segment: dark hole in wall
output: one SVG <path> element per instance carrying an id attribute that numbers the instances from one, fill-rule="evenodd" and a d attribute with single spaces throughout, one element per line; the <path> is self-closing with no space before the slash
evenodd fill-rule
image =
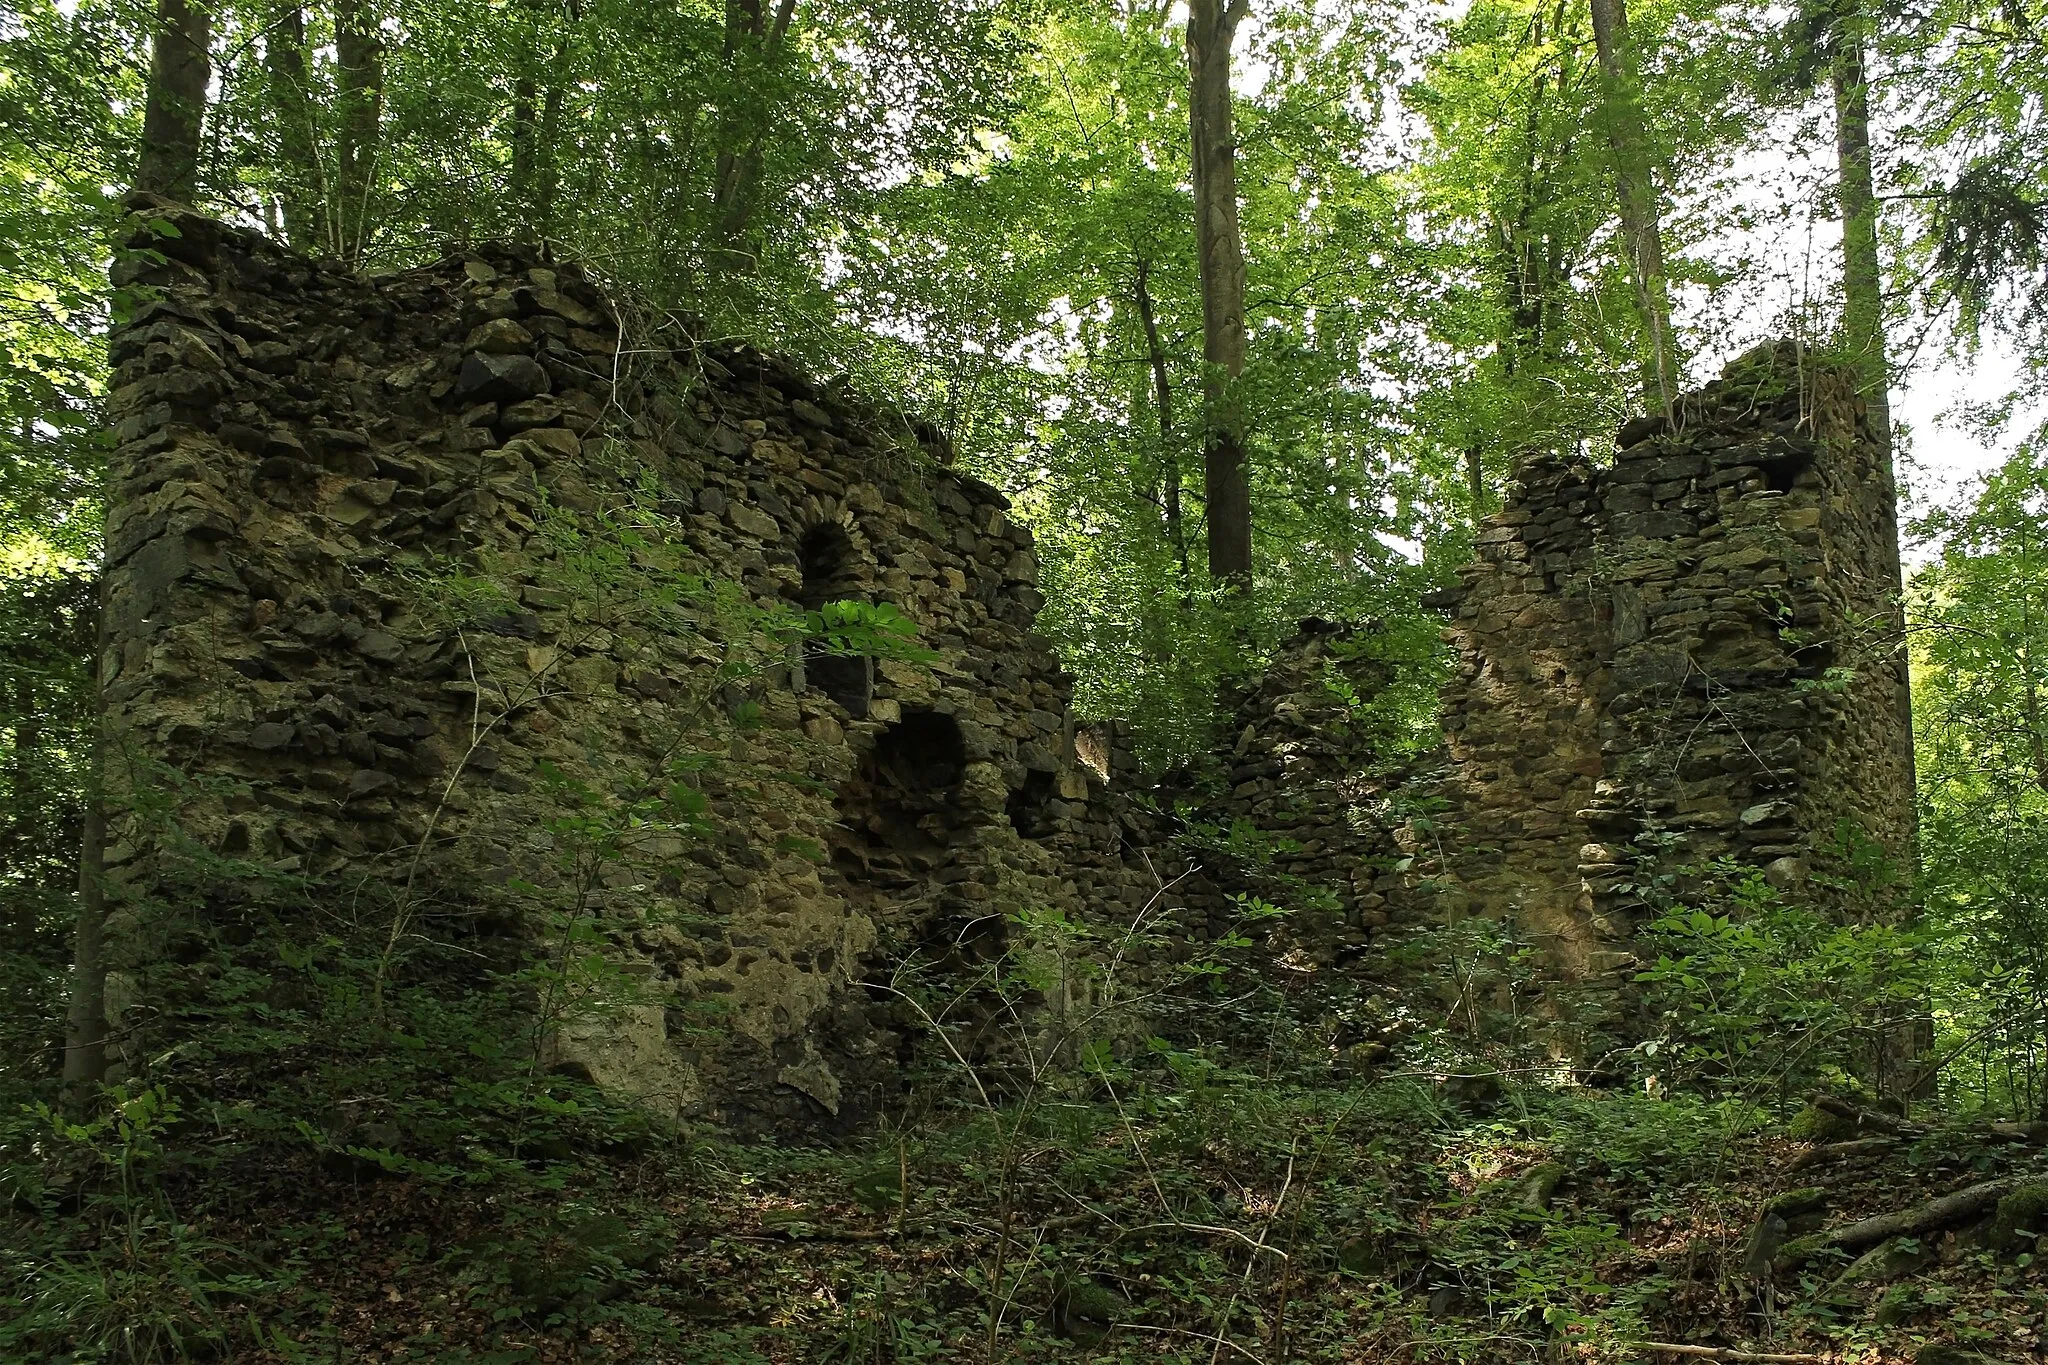
<path id="1" fill-rule="evenodd" d="M 1814 450 L 1795 446 L 1772 453 L 1758 462 L 1767 487 L 1782 493 L 1791 492 L 1802 473 L 1813 464 Z"/>
<path id="2" fill-rule="evenodd" d="M 957 722 L 950 716 L 935 712 L 911 711 L 879 735 L 871 760 L 877 773 L 886 784 L 910 791 L 922 791 L 943 799 L 949 798 L 963 779 L 966 761 L 964 740 Z"/>
<path id="3" fill-rule="evenodd" d="M 1835 664 L 1836 652 L 1833 641 L 1818 640 L 1800 645 L 1792 651 L 1792 657 L 1800 675 L 1809 678 L 1820 678 Z"/>
<path id="4" fill-rule="evenodd" d="M 862 592 L 860 557 L 846 531 L 835 525 L 826 524 L 813 527 L 801 537 L 797 552 L 802 579 L 798 600 L 806 610 L 818 610 L 828 602 L 838 600 L 860 600 Z"/>
<path id="5" fill-rule="evenodd" d="M 860 557 L 847 533 L 836 525 L 815 526 L 800 539 L 797 552 L 802 581 L 797 600 L 807 611 L 818 611 L 830 602 L 864 600 Z M 867 657 L 828 653 L 815 640 L 804 647 L 804 673 L 806 682 L 840 704 L 855 719 L 866 717 L 873 694 L 873 661 Z"/>
<path id="6" fill-rule="evenodd" d="M 806 653 L 805 670 L 806 680 L 844 708 L 855 719 L 865 718 L 868 714 L 873 688 L 873 662 L 866 656 L 826 654 L 810 648 Z"/>
<path id="7" fill-rule="evenodd" d="M 1053 822 L 1049 805 L 1055 794 L 1054 775 L 1048 772 L 1030 771 L 1020 786 L 1011 792 L 1006 803 L 1006 811 L 1011 823 L 1020 835 L 1033 839 L 1042 839 L 1053 833 Z"/>
<path id="8" fill-rule="evenodd" d="M 876 884 L 914 879 L 945 861 L 954 829 L 965 822 L 956 802 L 966 763 L 965 744 L 958 724 L 948 715 L 914 710 L 884 730 L 839 797 L 841 820 L 853 836 L 854 844 L 838 849 L 843 860 L 861 868 L 864 878 Z"/>

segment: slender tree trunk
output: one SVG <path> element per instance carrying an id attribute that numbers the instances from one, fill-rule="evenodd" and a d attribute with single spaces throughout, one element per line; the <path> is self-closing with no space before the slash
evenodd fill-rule
<path id="1" fill-rule="evenodd" d="M 1900 761 L 1909 782 L 1913 781 L 1915 761 L 1911 740 L 1910 660 L 1904 645 L 1903 575 L 1896 524 L 1896 473 L 1894 469 L 1878 207 L 1875 193 L 1866 58 L 1867 10 L 1859 4 L 1837 21 L 1828 72 L 1837 119 L 1838 189 L 1841 210 L 1844 290 L 1843 341 L 1858 375 L 1868 424 L 1875 443 L 1888 533 L 1880 537 L 1888 590 L 1892 597 L 1890 628 L 1899 644 L 1884 662 L 1893 676 L 1892 692 L 1898 719 Z M 1931 1006 L 1912 1018 L 1900 1019 L 1897 1005 L 1881 1009 L 1873 1068 L 1882 1093 L 1894 1057 L 1900 1065 L 1929 1053 L 1934 1045 Z M 1908 847 L 1894 851 L 1912 876 L 1918 869 L 1917 830 L 1907 830 Z M 1925 1077 L 1918 1089 L 1927 1094 L 1933 1077 Z"/>
<path id="2" fill-rule="evenodd" d="M 1845 18 L 1837 30 L 1829 71 L 1836 110 L 1840 197 L 1843 225 L 1844 306 L 1843 339 L 1859 375 L 1869 425 L 1879 448 L 1880 476 L 1889 499 L 1896 500 L 1881 259 L 1878 238 L 1878 207 L 1875 195 L 1864 39 L 1866 17 L 1860 9 Z M 1903 599 L 1903 577 L 1896 529 L 1884 539 L 1888 548 L 1886 571 L 1895 602 Z M 1904 649 L 1897 651 L 1898 699 L 1910 732 L 1909 667 Z M 1903 605 L 1894 610 L 1894 629 L 1904 638 Z"/>
<path id="3" fill-rule="evenodd" d="M 508 190 L 513 208 L 531 229 L 535 215 L 535 173 L 537 129 L 536 108 L 538 91 L 536 78 L 529 72 L 517 77 L 514 82 L 510 144 L 511 157 Z"/>
<path id="4" fill-rule="evenodd" d="M 729 80 L 753 86 L 751 100 L 735 101 L 735 113 L 725 121 L 714 171 L 714 229 L 719 244 L 718 257 L 728 271 L 749 271 L 757 265 L 755 254 L 746 249 L 746 239 L 755 224 L 758 211 L 772 93 L 771 86 L 798 0 L 779 0 L 771 21 L 759 0 L 727 0 L 725 48 Z"/>
<path id="5" fill-rule="evenodd" d="M 539 131 L 538 164 L 536 168 L 535 201 L 535 227 L 542 241 L 549 242 L 556 234 L 556 207 L 560 178 L 561 150 L 560 143 L 564 88 L 559 73 L 566 47 L 566 40 L 556 55 L 557 75 L 551 79 L 543 97 Z"/>
<path id="6" fill-rule="evenodd" d="M 1540 162 L 1542 119 L 1550 72 L 1546 69 L 1535 72 L 1524 131 L 1525 158 L 1520 168 L 1520 182 L 1513 219 L 1497 225 L 1507 325 L 1507 334 L 1496 343 L 1503 375 L 1510 378 L 1529 365 L 1541 366 L 1546 346 L 1545 328 L 1551 311 L 1548 301 L 1554 282 L 1546 269 L 1552 254 L 1537 224 L 1537 211 L 1551 196 Z M 1541 15 L 1533 21 L 1531 42 L 1540 46 L 1545 40 Z"/>
<path id="7" fill-rule="evenodd" d="M 42 725 L 40 699 L 33 675 L 25 671 L 18 676 L 12 711 L 14 719 L 11 753 L 12 783 L 10 817 L 17 831 L 29 836 L 19 841 L 25 844 L 38 833 L 23 816 L 39 804 L 33 794 L 37 785 L 34 774 L 42 746 Z"/>
<path id="8" fill-rule="evenodd" d="M 380 141 L 382 112 L 384 47 L 377 15 L 363 0 L 336 0 L 334 8 L 336 33 L 338 129 L 334 249 L 345 260 L 358 261 L 368 241 L 371 220 L 370 205 Z"/>
<path id="9" fill-rule="evenodd" d="M 68 1010 L 62 1078 L 70 1105 L 82 1109 L 106 1074 L 107 1047 L 104 868 L 105 831 L 103 706 L 101 701 L 100 670 L 107 643 L 107 618 L 102 598 L 93 633 L 92 697 L 89 715 L 90 751 L 81 831 L 72 989 Z"/>
<path id="10" fill-rule="evenodd" d="M 1677 364 L 1671 335 L 1667 285 L 1658 208 L 1640 85 L 1640 75 L 1628 28 L 1625 0 L 1589 0 L 1598 61 L 1602 71 L 1602 104 L 1613 158 L 1619 213 L 1637 293 L 1638 307 L 1651 351 L 1645 377 L 1646 402 L 1652 410 L 1670 413 L 1677 386 Z"/>
<path id="11" fill-rule="evenodd" d="M 1475 527 L 1487 514 L 1487 491 L 1483 459 L 1484 445 L 1476 442 L 1465 449 L 1465 470 L 1472 517 Z"/>
<path id="12" fill-rule="evenodd" d="M 1891 428 L 1881 262 L 1878 243 L 1878 219 L 1870 139 L 1870 118 L 1862 16 L 1858 12 L 1844 21 L 1838 30 L 1829 72 L 1837 118 L 1839 195 L 1843 226 L 1844 306 L 1843 338 L 1861 375 L 1870 424 L 1884 451 L 1888 472 L 1891 453 Z"/>
<path id="13" fill-rule="evenodd" d="M 1136 263 L 1135 294 L 1141 322 L 1146 339 L 1160 434 L 1163 487 L 1162 503 L 1168 542 L 1174 554 L 1184 588 L 1191 571 L 1183 517 L 1181 472 L 1174 442 L 1173 400 L 1168 366 L 1149 289 L 1149 259 L 1141 256 Z"/>
<path id="14" fill-rule="evenodd" d="M 327 245 L 323 208 L 325 200 L 311 103 L 303 9 L 296 3 L 282 6 L 265 36 L 264 66 L 278 127 L 280 191 L 286 240 L 301 250 Z"/>
<path id="15" fill-rule="evenodd" d="M 1232 41 L 1249 7 L 1246 0 L 1189 0 L 1187 49 L 1190 78 L 1190 143 L 1204 324 L 1205 398 L 1205 499 L 1207 507 L 1208 568 L 1213 578 L 1242 590 L 1250 587 L 1252 569 L 1250 492 L 1239 381 L 1245 366 L 1247 343 L 1245 318 L 1246 272 L 1237 200 L 1230 72 Z"/>
<path id="16" fill-rule="evenodd" d="M 202 131 L 210 76 L 211 14 L 203 0 L 158 0 L 150 71 L 146 91 L 141 150 L 135 176 L 135 187 L 189 203 L 196 195 Z"/>

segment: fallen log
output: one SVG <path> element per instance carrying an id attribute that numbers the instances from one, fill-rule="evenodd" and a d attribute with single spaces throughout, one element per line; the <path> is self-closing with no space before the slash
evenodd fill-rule
<path id="1" fill-rule="evenodd" d="M 1796 1171 L 1827 1162 L 1865 1155 L 1886 1153 L 1897 1147 L 1899 1139 L 1895 1135 L 1881 1134 L 1813 1147 L 1794 1158 L 1787 1167 L 1787 1171 Z"/>
<path id="2" fill-rule="evenodd" d="M 1833 1095 L 1817 1095 L 1811 1102 L 1821 1110 L 1858 1127 L 1872 1129 L 1895 1135 L 1915 1134 L 1924 1131 L 1923 1127 L 1880 1110 L 1865 1108 Z"/>
<path id="3" fill-rule="evenodd" d="M 1786 1243 L 1775 1261 L 1778 1269 L 1796 1268 L 1825 1250 L 1837 1249 L 1854 1254 L 1895 1236 L 1917 1236 L 1958 1224 L 1989 1210 L 2004 1196 L 2024 1182 L 2021 1177 L 2008 1177 L 1980 1183 L 1910 1208 L 1865 1219 Z"/>

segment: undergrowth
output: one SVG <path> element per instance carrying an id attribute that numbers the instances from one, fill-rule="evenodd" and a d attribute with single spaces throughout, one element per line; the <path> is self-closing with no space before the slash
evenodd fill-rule
<path id="1" fill-rule="evenodd" d="M 532 1066 L 533 966 L 508 967 L 467 992 L 428 989 L 434 971 L 396 984 L 377 1028 L 367 1002 L 376 954 L 329 943 L 280 952 L 267 979 L 241 981 L 214 1045 L 79 1121 L 46 1104 L 15 1111 L 0 1138 L 6 1197 L 0 1360 L 43 1361 L 752 1361 L 1617 1361 L 1681 1332 L 1857 1342 L 1930 1329 L 1960 1304 L 2011 1334 L 2037 1332 L 2043 1302 L 2024 1262 L 1984 1261 L 1986 1293 L 1917 1282 L 1907 1298 L 1812 1293 L 1771 1318 L 1736 1272 L 1751 1211 L 1787 1184 L 1780 1086 L 1643 1070 L 1590 1087 L 1533 1043 L 1534 961 L 1500 926 L 1473 924 L 1420 937 L 1399 954 L 1406 990 L 1338 977 L 1292 993 L 1248 986 L 1249 932 L 1192 962 L 1169 996 L 1108 980 L 1121 935 L 1040 915 L 1019 920 L 1012 954 L 984 980 L 898 987 L 1040 994 L 1054 974 L 1097 972 L 1083 1005 L 1049 1022 L 1019 1013 L 1016 1046 L 970 1064 L 940 1050 L 876 1133 L 835 1146 L 776 1146 L 659 1123 L 582 1082 Z M 1656 931 L 1699 954 L 1754 946 L 1687 921 Z M 1769 1010 L 1754 999 L 1687 992 L 1697 1009 Z M 1725 1021 L 1680 1015 L 1672 1037 L 1718 1038 Z M 1718 1068 L 1765 1067 L 1755 1051 L 1707 1058 Z M 1929 1139 L 1925 1159 L 1939 1171 L 1958 1142 Z M 1702 958 L 1683 971 L 1734 973 Z"/>

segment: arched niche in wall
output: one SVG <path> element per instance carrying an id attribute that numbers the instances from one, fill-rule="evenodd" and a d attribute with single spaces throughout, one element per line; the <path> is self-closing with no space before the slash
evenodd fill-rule
<path id="1" fill-rule="evenodd" d="M 805 531 L 796 550 L 802 579 L 796 600 L 807 611 L 818 611 L 834 601 L 866 601 L 862 557 L 847 531 L 839 525 L 824 522 Z M 866 717 L 873 692 L 873 659 L 825 652 L 818 641 L 807 642 L 803 652 L 803 681 L 840 704 L 854 718 Z"/>

